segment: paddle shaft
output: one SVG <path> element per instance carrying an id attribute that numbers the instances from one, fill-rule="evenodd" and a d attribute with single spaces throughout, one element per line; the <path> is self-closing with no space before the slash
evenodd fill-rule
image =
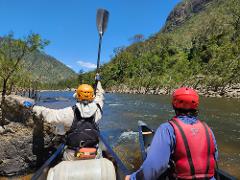
<path id="1" fill-rule="evenodd" d="M 101 71 L 99 69 L 100 65 L 100 61 L 101 49 L 102 40 L 102 36 L 103 35 L 99 34 L 99 41 L 98 52 L 97 63 L 97 67 L 96 72 L 97 74 Z M 95 78 L 94 92 L 95 96 L 96 94 L 96 92 L 98 80 L 96 79 Z"/>
<path id="2" fill-rule="evenodd" d="M 142 157 L 141 155 L 142 159 L 143 162 L 145 160 L 147 155 L 145 149 L 143 137 L 142 130 L 141 126 L 139 126 L 139 141 L 141 153 Z"/>
<path id="3" fill-rule="evenodd" d="M 101 48 L 102 40 L 102 36 L 103 35 L 99 34 L 99 42 L 98 51 L 97 64 L 97 71 L 96 69 L 97 73 L 99 73 L 100 62 Z"/>

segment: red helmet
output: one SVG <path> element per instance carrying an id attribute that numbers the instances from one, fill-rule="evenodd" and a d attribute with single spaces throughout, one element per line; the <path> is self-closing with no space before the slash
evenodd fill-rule
<path id="1" fill-rule="evenodd" d="M 199 97 L 196 91 L 193 89 L 186 87 L 182 87 L 175 90 L 172 95 L 172 104 L 174 108 L 181 109 L 197 109 L 197 108 L 199 104 Z"/>

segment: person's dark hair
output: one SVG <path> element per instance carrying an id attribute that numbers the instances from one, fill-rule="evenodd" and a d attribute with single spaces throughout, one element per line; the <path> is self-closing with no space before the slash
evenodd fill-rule
<path id="1" fill-rule="evenodd" d="M 193 116 L 197 117 L 198 116 L 198 112 L 200 112 L 196 109 L 180 109 L 174 108 L 176 115 L 179 116 L 180 115 Z"/>

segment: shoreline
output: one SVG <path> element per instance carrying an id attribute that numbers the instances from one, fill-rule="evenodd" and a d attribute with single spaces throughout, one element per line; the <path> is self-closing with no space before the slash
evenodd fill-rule
<path id="1" fill-rule="evenodd" d="M 132 94 L 137 94 L 156 95 L 171 95 L 174 90 L 173 88 L 163 87 L 165 88 L 148 88 L 142 87 L 137 89 L 131 88 L 125 85 L 122 85 L 118 86 L 114 86 L 110 88 L 107 88 L 106 91 L 108 93 L 113 93 Z M 195 88 L 200 96 L 209 97 L 225 98 L 229 98 L 240 99 L 240 83 L 229 86 L 227 86 L 223 89 L 224 88 L 218 88 L 217 92 L 212 89 L 214 88 L 206 87 L 199 87 Z"/>
<path id="2" fill-rule="evenodd" d="M 174 88 L 167 87 L 159 88 L 148 88 L 144 87 L 136 88 L 131 88 L 123 84 L 118 86 L 113 86 L 109 88 L 106 88 L 105 91 L 107 93 L 112 93 L 131 94 L 136 94 L 155 95 L 171 95 L 174 89 Z M 216 90 L 215 90 L 211 87 L 206 87 L 200 86 L 195 88 L 193 87 L 197 91 L 200 96 L 209 97 L 225 98 L 229 98 L 240 99 L 240 83 L 236 84 L 230 85 L 224 88 L 220 87 Z M 75 92 L 75 88 L 69 88 L 65 89 L 61 89 L 49 90 L 45 89 L 41 90 L 38 90 L 38 92 L 64 92 L 64 91 L 69 92 Z M 187 86 L 190 87 L 192 86 Z"/>
<path id="3" fill-rule="evenodd" d="M 51 90 L 53 89 L 47 90 L 48 89 L 38 90 L 38 92 L 49 92 L 47 91 L 51 92 L 64 91 L 74 92 L 77 90 L 74 88 L 70 88 L 72 89 L 67 88 L 65 89 L 57 89 Z"/>

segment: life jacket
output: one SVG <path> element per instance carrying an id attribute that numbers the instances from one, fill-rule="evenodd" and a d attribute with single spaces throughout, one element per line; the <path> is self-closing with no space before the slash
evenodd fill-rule
<path id="1" fill-rule="evenodd" d="M 175 162 L 175 169 L 174 174 L 175 178 L 180 179 L 209 179 L 214 176 L 215 164 L 214 154 L 215 150 L 214 143 L 211 131 L 209 127 L 205 123 L 198 120 L 195 124 L 186 124 L 177 118 L 175 117 L 168 122 L 173 126 L 176 138 L 176 143 L 175 150 L 173 154 L 171 159 Z"/>
<path id="2" fill-rule="evenodd" d="M 97 149 L 95 148 L 80 148 L 79 150 L 75 152 L 75 157 L 80 160 L 90 159 L 94 159 L 96 157 L 97 153 Z"/>
<path id="3" fill-rule="evenodd" d="M 99 141 L 98 137 L 99 129 L 96 123 L 95 122 L 95 114 L 88 118 L 84 118 L 82 117 L 80 112 L 76 105 L 72 107 L 72 108 L 74 112 L 74 119 L 70 129 L 67 133 L 66 139 L 66 143 L 70 149 L 79 150 L 79 148 L 88 147 L 96 147 Z M 98 104 L 98 108 L 99 107 L 101 111 L 101 109 Z"/>

